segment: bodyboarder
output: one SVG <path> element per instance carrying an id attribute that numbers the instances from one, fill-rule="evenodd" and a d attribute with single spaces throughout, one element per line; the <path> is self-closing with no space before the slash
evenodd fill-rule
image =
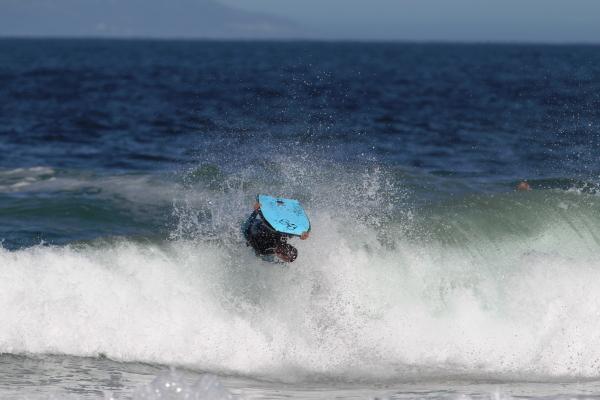
<path id="1" fill-rule="evenodd" d="M 290 263 L 296 260 L 298 253 L 297 249 L 286 241 L 292 236 L 276 230 L 269 224 L 261 213 L 260 204 L 257 202 L 254 207 L 254 210 L 244 225 L 243 232 L 247 245 L 253 248 L 257 256 L 269 256 L 273 255 L 282 261 Z M 299 236 L 303 240 L 308 238 L 308 231 Z"/>

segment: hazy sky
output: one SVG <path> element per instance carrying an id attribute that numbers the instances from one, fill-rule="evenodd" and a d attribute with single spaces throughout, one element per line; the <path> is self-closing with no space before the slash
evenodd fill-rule
<path id="1" fill-rule="evenodd" d="M 331 38 L 431 40 L 488 41 L 582 42 L 600 43 L 600 0 L 218 0 L 223 3 L 242 9 L 287 17 L 295 20 L 313 30 L 316 35 Z"/>

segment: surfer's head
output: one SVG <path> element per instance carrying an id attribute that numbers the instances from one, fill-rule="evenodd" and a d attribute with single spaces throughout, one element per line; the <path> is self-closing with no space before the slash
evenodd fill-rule
<path id="1" fill-rule="evenodd" d="M 293 262 L 297 257 L 298 253 L 297 249 L 293 246 L 289 244 L 285 243 L 281 243 L 276 247 L 275 252 L 278 258 L 285 262 Z"/>

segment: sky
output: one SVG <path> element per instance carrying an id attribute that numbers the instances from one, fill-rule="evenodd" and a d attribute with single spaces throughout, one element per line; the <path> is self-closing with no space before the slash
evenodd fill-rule
<path id="1" fill-rule="evenodd" d="M 450 41 L 555 42 L 571 42 L 600 43 L 600 0 L 219 0 L 220 2 L 239 9 L 276 15 L 293 19 L 305 27 L 314 36 L 332 39 L 380 39 L 385 40 Z"/>
<path id="2" fill-rule="evenodd" d="M 578 43 L 600 43 L 600 0 L 0 0 L 0 36 L 87 37 L 215 38 L 238 39 L 323 39 L 411 41 L 491 42 Z"/>

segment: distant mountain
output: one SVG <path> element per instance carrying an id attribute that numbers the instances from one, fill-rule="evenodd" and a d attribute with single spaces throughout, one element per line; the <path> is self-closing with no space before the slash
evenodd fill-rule
<path id="1" fill-rule="evenodd" d="M 0 0 L 0 36 L 43 36 L 66 37 L 141 37 L 164 38 L 287 38 L 304 36 L 300 28 L 293 22 L 283 18 L 237 10 L 211 0 Z"/>

